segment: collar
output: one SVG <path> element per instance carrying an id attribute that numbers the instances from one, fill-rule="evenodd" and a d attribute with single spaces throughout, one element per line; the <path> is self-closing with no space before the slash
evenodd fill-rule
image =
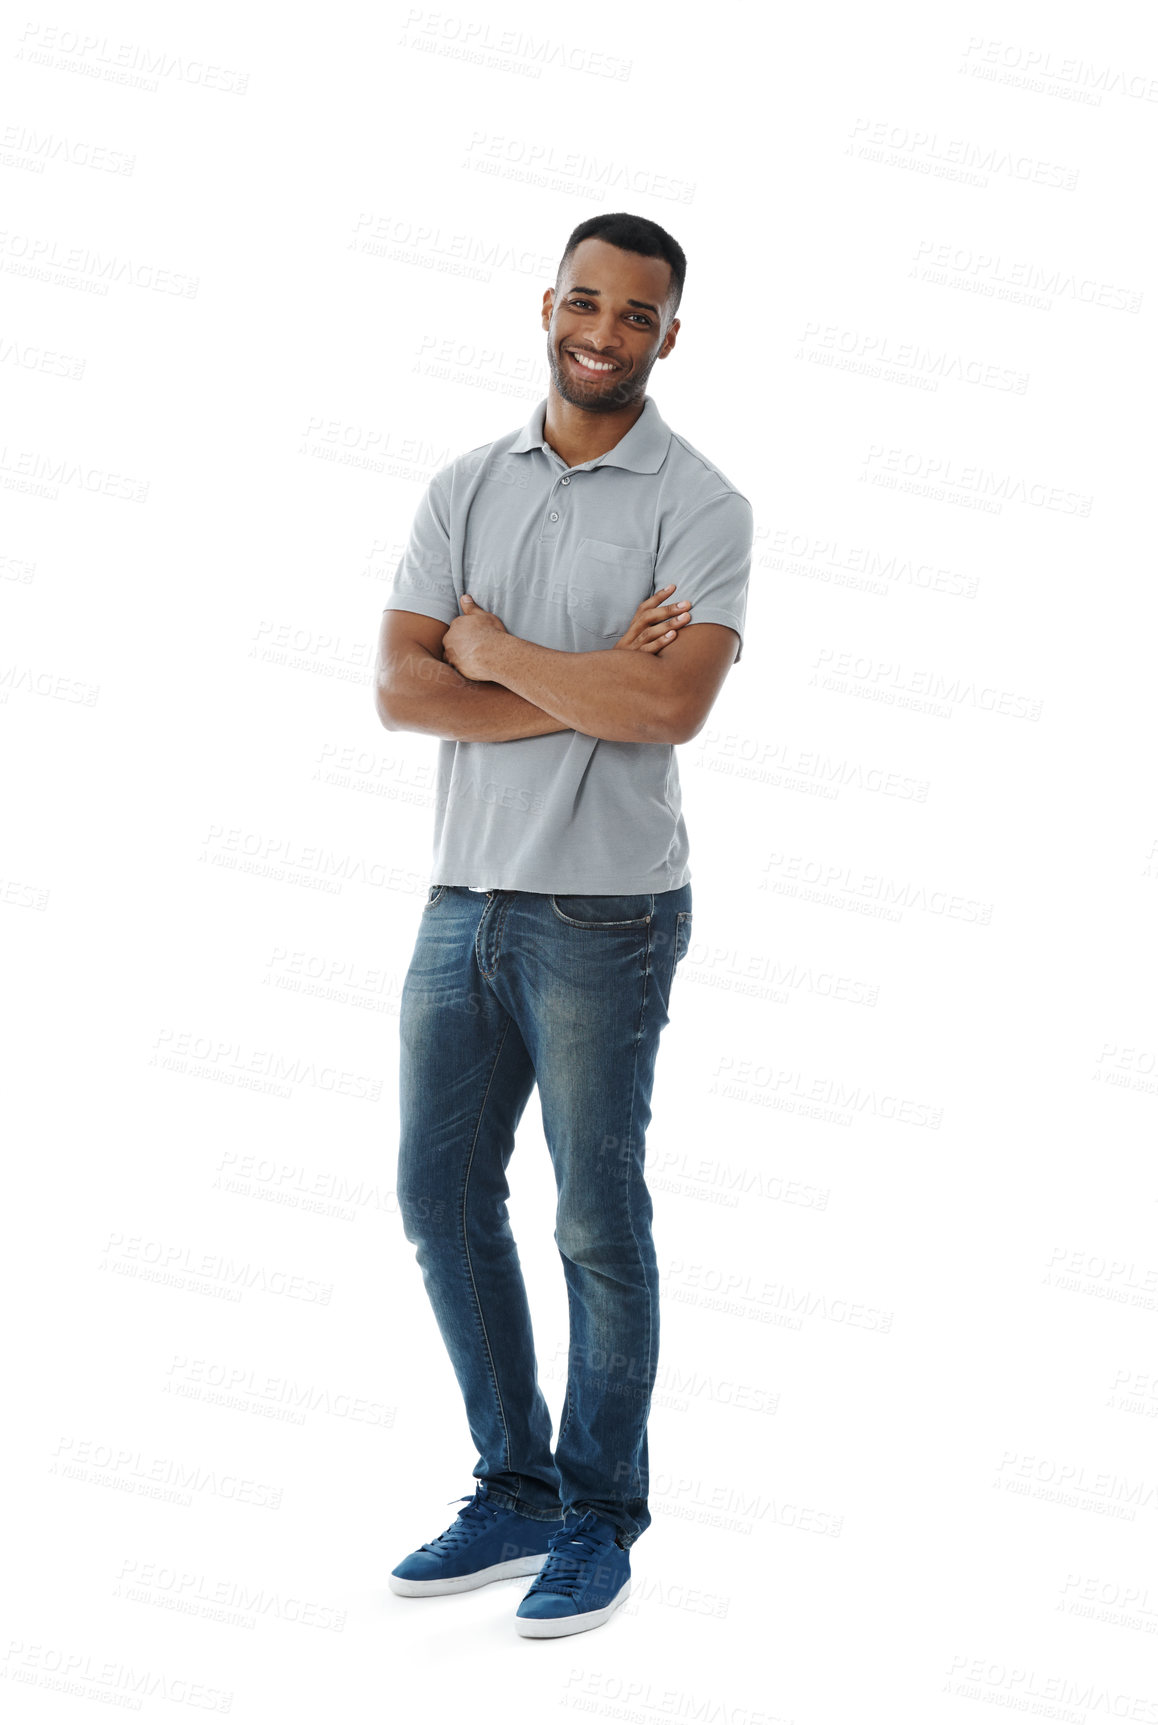
<path id="1" fill-rule="evenodd" d="M 654 473 L 659 470 L 667 454 L 671 433 L 661 416 L 653 397 L 646 395 L 642 412 L 628 431 L 617 444 L 589 463 L 579 464 L 583 468 L 611 465 L 642 473 Z M 523 429 L 510 447 L 510 453 L 522 453 L 541 448 L 558 457 L 545 442 L 544 431 L 547 398 L 543 399 L 535 408 Z"/>

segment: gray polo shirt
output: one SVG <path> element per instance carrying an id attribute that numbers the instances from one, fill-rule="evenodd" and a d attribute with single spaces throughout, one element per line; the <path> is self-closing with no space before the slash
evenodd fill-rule
<path id="1" fill-rule="evenodd" d="M 612 450 L 570 469 L 544 440 L 545 398 L 522 429 L 467 452 L 434 475 L 422 500 L 385 609 L 411 610 L 449 623 L 462 613 L 458 598 L 467 591 L 511 633 L 544 647 L 575 652 L 612 649 L 642 598 L 675 581 L 669 602 L 691 599 L 693 621 L 725 624 L 743 637 L 753 535 L 752 506 L 720 470 L 665 424 L 649 395 L 637 420 Z M 496 742 L 439 740 L 431 883 L 560 894 L 658 892 L 680 887 L 691 879 L 675 745 L 602 740 L 570 730 Z"/>

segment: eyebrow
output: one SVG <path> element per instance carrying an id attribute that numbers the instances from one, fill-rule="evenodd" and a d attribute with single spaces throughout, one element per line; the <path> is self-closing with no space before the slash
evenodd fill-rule
<path id="1" fill-rule="evenodd" d="M 600 292 L 597 288 L 574 285 L 567 291 L 571 293 L 581 293 L 595 297 L 601 297 Z M 638 307 L 652 311 L 658 318 L 660 314 L 657 307 L 648 303 L 633 299 L 628 299 L 626 303 L 634 307 Z"/>

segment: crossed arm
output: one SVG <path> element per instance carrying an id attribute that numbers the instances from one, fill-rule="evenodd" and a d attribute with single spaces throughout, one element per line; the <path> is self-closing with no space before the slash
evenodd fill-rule
<path id="1" fill-rule="evenodd" d="M 613 649 L 570 653 L 542 647 L 506 632 L 498 618 L 476 606 L 450 625 L 418 613 L 387 609 L 383 614 L 375 676 L 377 712 L 385 729 L 418 731 L 448 740 L 501 741 L 568 730 L 612 741 L 675 743 L 689 741 L 702 728 L 732 663 L 738 642 L 735 631 L 721 624 L 682 625 L 665 645 L 654 647 L 645 637 L 663 635 L 658 625 L 641 632 L 635 624 Z M 666 606 L 645 613 L 651 617 L 675 610 Z"/>

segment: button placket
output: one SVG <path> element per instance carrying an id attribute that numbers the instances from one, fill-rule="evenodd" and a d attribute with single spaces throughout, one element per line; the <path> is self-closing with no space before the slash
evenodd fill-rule
<path id="1" fill-rule="evenodd" d="M 556 542 L 558 535 L 556 531 L 562 519 L 562 510 L 549 507 L 544 522 L 540 539 L 540 543 Z M 557 488 L 561 486 L 570 486 L 573 474 L 556 472 L 552 485 L 548 504 L 558 500 L 555 495 Z M 561 461 L 555 464 L 561 466 Z"/>
<path id="2" fill-rule="evenodd" d="M 565 486 L 569 485 L 571 481 L 571 477 L 568 473 L 557 478 L 557 484 Z M 549 521 L 556 522 L 560 519 L 560 515 L 558 511 L 551 511 L 549 514 Z"/>

